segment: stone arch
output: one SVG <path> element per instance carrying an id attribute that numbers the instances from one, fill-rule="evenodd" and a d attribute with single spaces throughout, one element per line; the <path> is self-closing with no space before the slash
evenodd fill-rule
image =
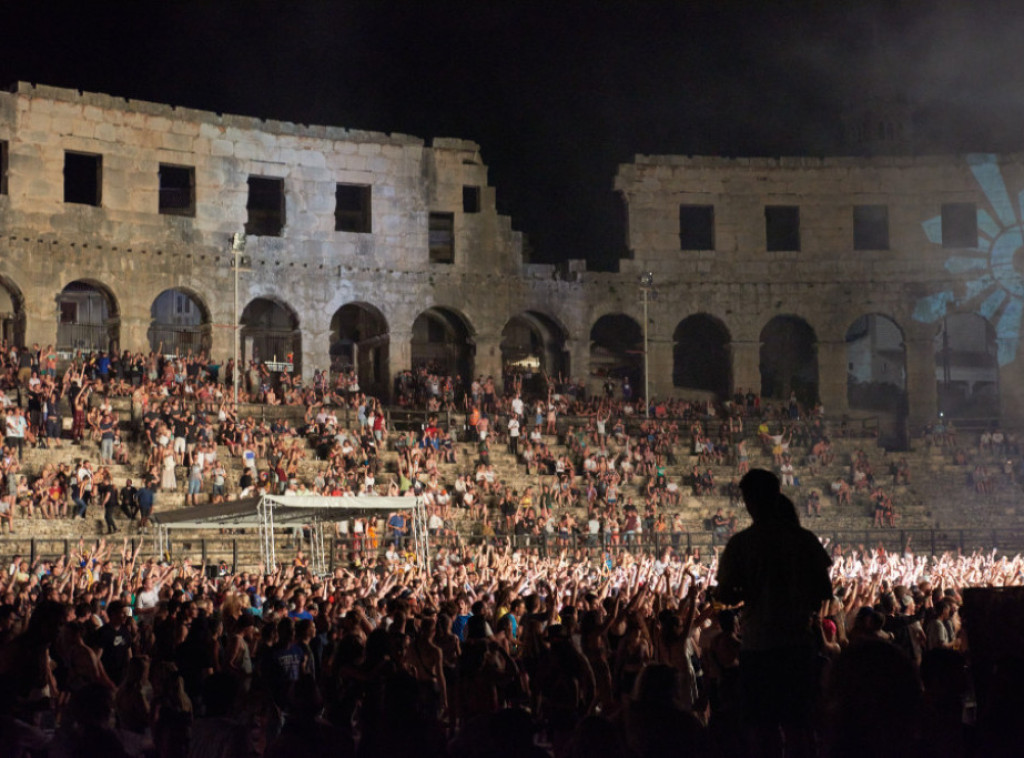
<path id="1" fill-rule="evenodd" d="M 182 287 L 162 291 L 154 300 L 151 306 L 151 320 L 148 332 L 148 338 L 151 350 L 177 355 L 209 353 L 212 339 L 212 318 L 208 307 L 202 297 L 193 290 Z"/>
<path id="2" fill-rule="evenodd" d="M 903 330 L 894 320 L 882 314 L 864 314 L 853 321 L 845 334 L 847 367 L 847 400 L 850 410 L 869 410 L 906 413 L 906 355 Z"/>
<path id="3" fill-rule="evenodd" d="M 708 313 L 698 313 L 689 316 L 680 321 L 673 334 L 673 387 L 708 391 L 714 393 L 720 398 L 727 398 L 732 389 L 731 336 L 728 329 L 722 321 Z"/>
<path id="4" fill-rule="evenodd" d="M 71 352 L 86 352 L 103 351 L 114 353 L 120 351 L 120 313 L 118 301 L 109 287 L 98 281 L 89 279 L 78 279 L 66 285 L 57 297 L 57 350 Z"/>
<path id="5" fill-rule="evenodd" d="M 593 325 L 590 332 L 590 374 L 603 383 L 612 380 L 618 382 L 628 378 L 631 385 L 633 397 L 638 397 L 643 391 L 644 381 L 643 364 L 643 331 L 640 323 L 630 316 L 620 313 L 602 315 Z"/>
<path id="6" fill-rule="evenodd" d="M 4 276 L 0 276 L 0 338 L 6 346 L 24 347 L 26 319 L 24 297 L 19 287 L 10 279 Z"/>
<path id="7" fill-rule="evenodd" d="M 956 418 L 985 418 L 998 417 L 1000 410 L 998 346 L 995 328 L 986 318 L 976 313 L 957 313 L 948 315 L 939 322 L 934 344 L 935 352 L 938 411 L 944 415 Z"/>
<path id="8" fill-rule="evenodd" d="M 241 360 L 244 366 L 254 360 L 262 363 L 291 364 L 293 373 L 301 373 L 301 334 L 298 314 L 291 306 L 272 297 L 256 297 L 247 304 L 240 318 Z"/>
<path id="9" fill-rule="evenodd" d="M 411 342 L 411 363 L 414 370 L 422 368 L 449 376 L 458 377 L 457 388 L 464 389 L 473 378 L 475 349 L 472 327 L 468 320 L 456 310 L 442 306 L 434 306 L 421 312 L 413 322 Z"/>
<path id="10" fill-rule="evenodd" d="M 569 363 L 566 348 L 567 331 L 555 319 L 541 312 L 528 310 L 513 316 L 505 325 L 502 331 L 501 347 L 504 387 L 511 387 L 514 373 L 523 377 L 524 389 L 543 394 L 546 390 L 545 375 L 557 378 L 559 374 L 569 376 Z"/>
<path id="11" fill-rule="evenodd" d="M 381 397 L 387 397 L 389 390 L 389 364 L 390 330 L 386 319 L 381 310 L 370 304 L 359 301 L 342 305 L 333 315 L 330 327 L 330 345 L 329 350 L 332 373 L 355 370 L 362 391 Z"/>
<path id="12" fill-rule="evenodd" d="M 909 411 L 906 374 L 906 354 L 904 332 L 894 320 L 882 314 L 864 314 L 853 321 L 845 333 L 847 372 L 847 406 L 852 411 L 872 411 L 880 414 L 879 432 L 880 442 L 888 446 L 903 448 L 906 443 L 906 421 Z"/>
<path id="13" fill-rule="evenodd" d="M 763 328 L 760 335 L 760 356 L 761 396 L 765 399 L 787 400 L 794 392 L 798 401 L 806 407 L 817 403 L 819 396 L 819 385 L 817 343 L 815 331 L 803 318 L 793 315 L 779 315 L 771 319 Z"/>

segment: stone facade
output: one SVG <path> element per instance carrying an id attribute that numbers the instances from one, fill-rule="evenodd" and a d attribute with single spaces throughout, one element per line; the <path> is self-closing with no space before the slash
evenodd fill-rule
<path id="1" fill-rule="evenodd" d="M 1017 349 L 1024 288 L 1020 274 L 1021 222 L 1015 194 L 1024 187 L 1023 157 L 961 156 L 919 158 L 735 159 L 640 156 L 620 168 L 614 186 L 627 200 L 629 258 L 616 273 L 589 272 L 581 260 L 557 267 L 523 262 L 521 235 L 497 212 L 478 145 L 464 140 L 419 138 L 261 120 L 21 83 L 0 97 L 0 137 L 6 174 L 0 197 L 0 281 L 6 289 L 3 337 L 71 349 L 99 336 L 105 347 L 146 350 L 179 321 L 153 305 L 169 289 L 188 296 L 201 316 L 187 345 L 208 348 L 218 359 L 231 356 L 238 319 L 242 319 L 243 354 L 294 351 L 304 376 L 338 358 L 376 367 L 364 381 L 385 390 L 392 375 L 430 357 L 466 373 L 500 376 L 504 361 L 533 351 L 548 370 L 590 377 L 592 366 L 638 363 L 643 305 L 637 278 L 651 270 L 658 296 L 649 300 L 650 392 L 665 397 L 684 387 L 721 391 L 762 387 L 769 366 L 772 394 L 820 395 L 829 413 L 848 411 L 848 338 L 857 319 L 871 314 L 894 321 L 904 338 L 905 367 L 893 369 L 912 423 L 934 418 L 943 386 L 937 381 L 936 338 L 950 313 L 977 313 L 991 325 L 1000 412 L 1017 421 L 1024 413 Z M 854 249 L 854 206 L 886 208 L 886 248 Z M 941 218 L 962 223 L 972 203 L 976 209 L 978 245 L 944 246 Z M 765 206 L 783 206 L 781 236 L 797 210 L 797 244 L 767 245 Z M 686 217 L 688 225 L 710 219 L 710 243 L 682 250 L 680 206 L 704 208 Z M 107 304 L 100 323 L 84 323 L 75 303 L 98 295 Z M 805 355 L 764 331 L 771 321 L 808 342 Z M 235 304 L 232 236 L 247 229 Z M 714 387 L 691 380 L 702 361 L 717 361 Z M 946 356 L 962 369 L 963 357 L 948 345 Z M 258 194 L 251 178 L 268 180 Z"/>
<path id="2" fill-rule="evenodd" d="M 912 426 L 935 418 L 941 392 L 943 349 L 951 356 L 953 383 L 975 363 L 986 363 L 1004 420 L 1020 421 L 1024 407 L 1019 351 L 1024 288 L 1021 226 L 1024 183 L 1024 156 L 967 155 L 931 157 L 731 159 L 726 158 L 637 156 L 633 163 L 621 166 L 615 184 L 629 207 L 628 243 L 633 259 L 622 263 L 622 274 L 651 270 L 668 297 L 658 301 L 653 314 L 652 375 L 666 375 L 672 362 L 673 330 L 683 317 L 696 313 L 710 314 L 728 333 L 734 385 L 748 387 L 760 385 L 766 325 L 776 316 L 794 316 L 811 328 L 817 349 L 819 392 L 828 413 L 847 411 L 850 329 L 861 316 L 876 315 L 892 321 L 902 333 L 906 356 L 903 373 L 907 407 Z M 703 220 L 711 219 L 711 245 L 703 249 L 684 249 L 681 206 L 705 208 Z M 798 209 L 797 242 L 788 245 L 766 215 L 779 206 Z M 961 317 L 988 323 L 980 332 L 958 323 Z M 884 240 L 871 239 L 882 218 L 885 222 Z M 942 348 L 943 331 L 957 344 Z M 690 210 L 689 220 L 701 221 L 700 212 Z"/>

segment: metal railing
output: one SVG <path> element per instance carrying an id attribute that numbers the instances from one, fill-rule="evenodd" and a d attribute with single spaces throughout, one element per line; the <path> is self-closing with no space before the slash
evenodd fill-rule
<path id="1" fill-rule="evenodd" d="M 151 327 L 149 335 L 150 347 L 155 350 L 160 345 L 164 354 L 179 355 L 198 354 L 210 348 L 209 329 L 202 326 L 181 326 L 166 324 L 157 324 Z"/>
<path id="2" fill-rule="evenodd" d="M 111 350 L 113 330 L 109 324 L 78 324 L 60 323 L 57 329 L 57 349 L 61 351 L 81 351 L 86 352 Z"/>
<path id="3" fill-rule="evenodd" d="M 636 554 L 658 554 L 669 548 L 676 552 L 705 557 L 728 542 L 728 536 L 708 531 L 610 536 L 606 534 L 530 535 L 435 534 L 430 536 L 431 554 L 443 547 L 498 545 L 510 545 L 517 549 L 534 552 L 543 557 L 580 551 L 593 559 L 628 552 Z M 996 551 L 1001 555 L 1024 553 L 1024 529 L 966 529 L 894 529 L 826 530 L 817 533 L 830 547 L 841 546 L 846 550 L 884 548 L 890 552 L 901 552 L 908 548 L 918 554 L 937 555 L 946 552 Z M 256 569 L 260 560 L 260 536 L 254 530 L 245 533 L 221 534 L 192 537 L 173 534 L 161 559 L 176 561 L 187 559 L 196 564 L 216 565 L 223 561 L 231 570 Z M 7 565 L 17 557 L 30 561 L 69 558 L 78 547 L 78 539 L 17 536 L 0 536 L 0 561 Z M 349 565 L 353 553 L 380 555 L 393 540 L 385 535 L 373 537 L 346 535 L 324 536 L 327 570 Z M 274 538 L 277 555 L 290 556 L 300 549 L 308 552 L 310 535 L 306 529 L 279 530 Z M 147 559 L 153 555 L 155 544 L 152 537 L 135 536 L 128 539 L 132 551 L 143 541 L 140 559 Z M 402 549 L 412 549 L 411 536 L 402 540 Z M 90 549 L 94 542 L 85 540 Z"/>

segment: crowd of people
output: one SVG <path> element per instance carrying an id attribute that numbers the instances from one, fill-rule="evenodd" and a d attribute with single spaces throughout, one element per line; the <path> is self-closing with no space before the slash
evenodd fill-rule
<path id="1" fill-rule="evenodd" d="M 785 653 L 768 658 L 789 663 L 782 672 L 745 653 L 762 614 L 742 567 L 723 553 L 729 583 L 722 590 L 719 554 L 686 553 L 679 505 L 684 493 L 729 495 L 731 508 L 707 520 L 722 544 L 737 535 L 743 503 L 760 524 L 741 483 L 750 475 L 751 445 L 760 445 L 775 472 L 771 503 L 781 502 L 784 518 L 770 529 L 797 528 L 795 505 L 782 495 L 833 464 L 832 431 L 818 409 L 763 405 L 752 391 L 719 403 L 666 400 L 645 405 L 624 388 L 591 395 L 574 379 L 550 378 L 532 395 L 517 377 L 505 377 L 503 394 L 487 376 L 465 384 L 431 366 L 398 375 L 394 397 L 427 413 L 421 428 L 405 433 L 388 428 L 381 402 L 361 391 L 355 374 L 315 372 L 310 385 L 255 364 L 240 377 L 240 401 L 303 407 L 302 424 L 242 416 L 232 401 L 233 364 L 216 365 L 203 356 L 89 355 L 59 373 L 53 349 L 4 350 L 0 397 L 6 431 L 1 522 L 13 529 L 14 518 L 65 518 L 101 509 L 110 535 L 122 517 L 145 526 L 159 497 L 184 497 L 188 505 L 259 493 L 419 495 L 426 504 L 430 531 L 447 536 L 427 567 L 400 548 L 409 524 L 396 512 L 379 536 L 373 518 L 343 524 L 357 548 L 331 577 L 311 576 L 306 558 L 252 572 L 149 560 L 112 538 L 55 561 L 16 559 L 0 579 L 0 673 L 12 686 L 0 685 L 0 743 L 71 756 L 102 749 L 117 755 L 235 755 L 318 749 L 365 756 L 410 749 L 429 755 L 767 755 L 784 733 L 788 755 L 847 754 L 870 726 L 837 718 L 834 708 L 852 693 L 826 676 L 830 671 L 856 689 L 861 668 L 908 674 L 895 689 L 913 700 L 902 735 L 890 744 L 930 755 L 965 755 L 971 744 L 997 745 L 996 736 L 975 730 L 972 691 L 950 680 L 969 648 L 958 612 L 967 586 L 1020 586 L 1024 561 L 987 555 L 929 557 L 833 545 L 827 581 L 796 630 L 815 662 L 799 720 L 772 731 L 752 715 L 742 670 L 785 681 L 797 669 Z M 859 496 L 874 504 L 876 523 L 894 525 L 890 486 L 911 483 L 906 458 L 888 460 L 884 471 L 860 449 L 829 492 L 840 509 Z M 20 469 L 25 447 L 71 444 L 78 461 L 48 464 L 33 478 Z M 492 447 L 508 449 L 532 483 L 516 486 L 494 472 Z M 988 433 L 978 454 L 1019 455 L 1014 436 Z M 124 461 L 139 466 L 138 485 L 115 486 L 109 468 Z M 460 542 L 455 524 L 469 521 L 486 540 L 472 547 Z M 821 495 L 813 489 L 799 503 L 809 518 L 821 514 Z M 684 454 L 698 459 L 690 476 L 669 475 Z M 961 455 L 947 425 L 930 440 Z M 119 417 L 109 398 L 131 398 L 131 418 Z M 387 449 L 397 451 L 397 470 L 383 470 Z M 714 470 L 726 465 L 736 474 L 717 482 Z M 779 695 L 759 691 L 762 711 Z M 652 553 L 650 535 L 667 535 Z M 453 411 L 465 424 L 445 426 Z M 769 601 L 787 608 L 786 594 Z M 542 551 L 530 537 L 545 535 Z"/>
<path id="2" fill-rule="evenodd" d="M 585 551 L 547 555 L 500 545 L 439 547 L 425 567 L 408 554 L 393 564 L 370 555 L 361 564 L 316 577 L 300 552 L 293 561 L 248 572 L 142 558 L 126 541 L 81 542 L 66 560 L 16 560 L 0 576 L 0 743 L 8 756 L 275 756 L 300 753 L 343 755 L 575 756 L 914 755 L 928 756 L 1011 755 L 1020 727 L 996 719 L 1021 699 L 980 710 L 969 668 L 972 647 L 960 613 L 968 587 L 1019 587 L 1024 581 L 1024 559 L 985 554 L 934 556 L 825 544 L 798 527 L 794 504 L 778 494 L 778 479 L 756 468 L 741 484 L 754 525 L 704 560 L 669 549 L 658 555 Z"/>
<path id="3" fill-rule="evenodd" d="M 394 396 L 399 405 L 433 414 L 415 433 L 390 430 L 380 401 L 362 391 L 354 371 L 314 372 L 310 383 L 288 374 L 272 374 L 258 361 L 236 375 L 233 361 L 213 362 L 203 354 L 165 357 L 157 352 L 79 355 L 58 375 L 55 350 L 34 346 L 30 349 L 4 349 L 0 399 L 6 430 L 0 524 L 13 533 L 15 517 L 54 519 L 102 512 L 107 533 L 116 532 L 121 515 L 146 523 L 159 492 L 192 505 L 265 492 L 280 494 L 416 494 L 426 499 L 432 533 L 452 533 L 465 519 L 486 536 L 546 537 L 612 545 L 640 544 L 695 528 L 683 519 L 679 507 L 685 494 L 729 496 L 729 513 L 712 508 L 704 525 L 718 539 L 727 539 L 738 526 L 739 478 L 749 469 L 752 446 L 759 446 L 788 490 L 804 487 L 798 503 L 810 518 L 820 516 L 824 507 L 859 507 L 874 526 L 896 527 L 895 488 L 911 482 L 907 458 L 878 463 L 859 449 L 827 493 L 805 484 L 834 463 L 831 438 L 848 430 L 829 428 L 820 405 L 806 410 L 795 399 L 774 406 L 741 389 L 721 403 L 660 399 L 647 406 L 624 385 L 589 394 L 583 382 L 567 377 L 506 375 L 500 392 L 490 376 L 466 382 L 430 364 L 395 376 Z M 240 402 L 295 406 L 304 410 L 302 423 L 242 416 L 232 398 L 237 377 Z M 25 446 L 60 447 L 71 443 L 73 459 L 28 474 L 20 465 Z M 996 429 L 980 436 L 979 453 L 1021 457 L 1016 436 Z M 510 483 L 496 473 L 490 452 L 495 444 L 511 452 L 530 484 Z M 982 459 L 970 471 L 970 485 L 982 493 L 991 491 L 995 482 Z M 925 431 L 925 442 L 953 446 L 957 436 L 949 423 Z M 133 480 L 115 487 L 109 467 L 127 462 L 137 467 Z M 669 475 L 688 454 L 697 460 L 689 474 Z M 131 417 L 114 409 L 111 398 L 131 398 Z M 398 451 L 398 470 L 383 468 L 386 449 Z M 716 474 L 724 465 L 734 473 L 728 478 Z M 954 452 L 967 463 L 963 447 Z"/>

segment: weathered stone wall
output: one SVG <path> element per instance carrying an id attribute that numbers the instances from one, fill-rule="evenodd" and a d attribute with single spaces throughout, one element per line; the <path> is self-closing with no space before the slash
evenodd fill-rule
<path id="1" fill-rule="evenodd" d="M 122 348 L 146 349 L 152 302 L 167 288 L 193 295 L 211 326 L 213 355 L 232 354 L 235 317 L 230 241 L 246 224 L 249 175 L 283 178 L 286 222 L 281 236 L 248 236 L 249 269 L 239 275 L 239 312 L 254 298 L 265 297 L 289 306 L 298 317 L 305 374 L 328 364 L 332 316 L 347 303 L 369 306 L 386 320 L 391 374 L 410 366 L 413 321 L 428 308 L 440 308 L 463 320 L 474 346 L 475 373 L 500 375 L 502 328 L 519 313 L 538 313 L 557 326 L 574 376 L 589 374 L 591 328 L 602 315 L 623 314 L 642 322 L 638 276 L 652 270 L 659 296 L 650 303 L 650 382 L 653 395 L 673 394 L 674 332 L 685 317 L 703 312 L 717 319 L 728 332 L 733 387 L 759 388 L 761 331 L 775 315 L 796 315 L 813 328 L 817 345 L 820 394 L 829 413 L 846 409 L 846 331 L 861 314 L 883 314 L 901 327 L 907 351 L 906 372 L 911 420 L 920 423 L 936 414 L 935 319 L 922 318 L 922 301 L 949 290 L 945 311 L 983 312 L 999 335 L 1001 356 L 1000 379 L 1004 415 L 1024 419 L 1024 387 L 1016 354 L 1024 289 L 1020 276 L 1018 191 L 1024 188 L 1023 156 L 793 159 L 731 159 L 640 156 L 620 168 L 614 186 L 627 200 L 630 258 L 614 273 L 588 272 L 579 260 L 563 268 L 523 263 L 521 237 L 497 211 L 478 145 L 464 140 L 415 138 L 225 115 L 22 83 L 12 93 L 0 93 L 0 137 L 8 146 L 8 195 L 0 195 L 0 280 L 23 310 L 25 341 L 47 345 L 57 340 L 57 295 L 72 281 L 94 284 L 116 301 Z M 102 155 L 102 201 L 99 207 L 63 202 L 65 150 Z M 985 249 L 943 249 L 934 220 L 948 202 L 976 203 Z M 339 182 L 372 186 L 372 233 L 335 232 L 335 187 Z M 159 214 L 159 164 L 195 167 L 195 216 Z M 859 204 L 885 204 L 889 210 L 889 250 L 854 251 L 852 209 Z M 766 251 L 764 205 L 797 205 L 800 209 L 800 251 Z M 679 204 L 714 205 L 714 250 L 679 250 Z M 432 211 L 454 216 L 454 262 L 430 262 L 427 218 Z M 463 212 L 464 186 L 480 187 L 480 212 Z M 988 251 L 1007 239 L 999 265 Z"/>
<path id="2" fill-rule="evenodd" d="M 56 295 L 71 281 L 84 281 L 100 286 L 116 300 L 121 322 L 121 346 L 145 348 L 152 302 L 164 289 L 178 288 L 196 297 L 213 323 L 213 353 L 231 355 L 234 314 L 230 237 L 245 227 L 249 175 L 284 178 L 286 224 L 281 236 L 248 236 L 245 254 L 252 264 L 239 278 L 239 310 L 257 296 L 288 304 L 299 315 L 305 371 L 326 365 L 332 314 L 345 303 L 365 303 L 378 309 L 387 321 L 392 340 L 391 369 L 407 367 L 412 322 L 426 307 L 445 307 L 461 315 L 476 338 L 479 362 L 496 374 L 501 329 L 523 296 L 521 238 L 506 217 L 498 216 L 478 145 L 463 140 L 437 139 L 431 147 L 415 138 L 216 114 L 42 86 L 19 84 L 14 93 L 0 95 L 0 140 L 8 141 L 10 193 L 0 199 L 3 236 L 0 274 L 24 297 L 27 342 L 54 343 Z M 102 155 L 102 202 L 100 208 L 63 202 L 65 150 Z M 335 183 L 372 185 L 372 234 L 334 232 Z M 159 164 L 195 167 L 195 217 L 158 213 Z M 429 262 L 427 218 L 431 211 L 454 213 L 454 263 Z M 480 213 L 463 213 L 462 186 L 481 187 Z"/>
<path id="3" fill-rule="evenodd" d="M 1016 195 L 1024 188 L 1024 155 L 927 157 L 735 159 L 700 157 L 637 156 L 633 163 L 621 166 L 615 184 L 629 206 L 628 244 L 633 257 L 621 270 L 654 271 L 661 290 L 672 294 L 654 304 L 653 329 L 659 344 L 671 343 L 672 330 L 685 316 L 703 311 L 719 319 L 731 333 L 735 384 L 757 387 L 760 334 L 766 323 L 775 315 L 790 314 L 802 318 L 814 329 L 818 343 L 821 394 L 829 413 L 846 409 L 846 331 L 859 316 L 874 313 L 891 318 L 902 330 L 907 352 L 907 382 L 911 421 L 920 423 L 935 416 L 936 396 L 934 338 L 941 313 L 980 313 L 990 321 L 1000 344 L 1000 386 L 1004 412 L 1019 420 L 1024 410 L 1020 359 L 1003 360 L 1016 353 L 1020 340 L 1020 306 L 1022 294 L 1021 217 Z M 975 203 L 978 210 L 979 245 L 971 248 L 944 248 L 941 239 L 941 206 L 947 203 Z M 766 251 L 765 205 L 794 205 L 800 208 L 800 251 Z M 889 213 L 889 250 L 854 250 L 853 206 L 886 205 Z M 714 250 L 680 250 L 679 208 L 681 204 L 714 206 Z M 927 298 L 949 291 L 945 307 L 934 308 Z M 1009 248 L 1009 264 L 996 258 Z"/>

